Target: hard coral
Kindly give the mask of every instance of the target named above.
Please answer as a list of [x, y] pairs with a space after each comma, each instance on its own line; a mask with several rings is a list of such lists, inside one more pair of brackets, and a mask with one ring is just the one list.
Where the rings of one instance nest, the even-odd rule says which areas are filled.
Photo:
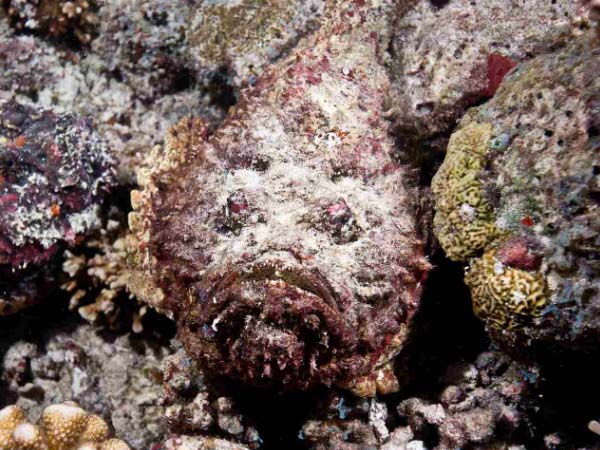
[[120, 440], [110, 438], [110, 430], [108, 424], [98, 416], [89, 414], [73, 402], [51, 405], [44, 411], [40, 425], [36, 426], [28, 422], [23, 411], [18, 406], [8, 406], [0, 411], [0, 450], [129, 450], [130, 448], [126, 443]]
[[[451, 140], [448, 153], [433, 183], [436, 200], [435, 232], [451, 259], [471, 262], [466, 279], [471, 288], [475, 309], [489, 326], [496, 340], [516, 352], [524, 351], [535, 357], [557, 349], [583, 351], [597, 349], [600, 341], [600, 290], [598, 261], [600, 224], [598, 219], [600, 100], [599, 95], [600, 41], [594, 30], [590, 30], [561, 50], [535, 59], [520, 66], [509, 75], [489, 102], [468, 112]], [[482, 137], [458, 153], [456, 144], [471, 134]], [[464, 230], [470, 230], [471, 221], [477, 224], [474, 241]], [[469, 187], [461, 197], [463, 184]]]
[[491, 327], [499, 329], [513, 329], [535, 317], [539, 317], [547, 302], [544, 279], [541, 273], [533, 271], [527, 271], [505, 265], [498, 259], [496, 249], [491, 249], [472, 263], [465, 277], [465, 281], [471, 289], [473, 301], [473, 309], [477, 316], [483, 318]]
[[434, 231], [449, 258], [453, 260], [461, 260], [474, 255], [483, 248], [498, 234], [493, 207], [484, 188], [484, 184], [480, 176], [486, 164], [486, 156], [491, 149], [492, 135], [492, 127], [488, 124], [473, 123], [452, 134], [444, 162], [432, 180], [432, 190], [436, 196], [436, 213], [434, 219]]
[[11, 345], [4, 355], [1, 367], [0, 407], [12, 402], [27, 412], [32, 421], [39, 419], [48, 406], [68, 400], [72, 400], [89, 412], [110, 420], [116, 434], [137, 449], [149, 449], [162, 440], [166, 430], [164, 417], [165, 409], [161, 404], [160, 362], [169, 352], [167, 345], [130, 332], [118, 336], [85, 323], [73, 328], [71, 321], [42, 335], [36, 344], [20, 341]]
[[95, 12], [97, 8], [95, 0], [4, 0], [2, 4], [12, 23], [18, 29], [34, 30], [54, 38], [60, 38], [66, 35], [71, 34], [84, 44], [89, 43], [94, 35], [97, 19]]
[[188, 353], [208, 370], [255, 384], [274, 383], [302, 389], [320, 383], [349, 382], [382, 368], [401, 349], [419, 300], [422, 281], [428, 269], [417, 234], [407, 170], [392, 159], [393, 143], [382, 111], [389, 80], [383, 64], [395, 5], [390, 2], [331, 2], [327, 18], [319, 31], [260, 79], [254, 89], [248, 90], [223, 125], [210, 136], [201, 122], [186, 119], [173, 129], [151, 172], [140, 174], [142, 190], [131, 195], [135, 211], [130, 218], [131, 229], [136, 235], [137, 262], [160, 291], [160, 306], [172, 310], [177, 317], [180, 336]]
[[90, 120], [79, 118], [71, 114], [61, 115], [8, 102], [0, 105], [0, 275], [0, 314], [11, 313], [36, 300], [41, 287], [50, 286], [55, 276], [52, 272], [63, 249], [77, 244], [80, 238], [99, 228], [101, 224], [101, 205], [108, 190], [114, 182], [113, 159], [105, 144], [94, 131]]

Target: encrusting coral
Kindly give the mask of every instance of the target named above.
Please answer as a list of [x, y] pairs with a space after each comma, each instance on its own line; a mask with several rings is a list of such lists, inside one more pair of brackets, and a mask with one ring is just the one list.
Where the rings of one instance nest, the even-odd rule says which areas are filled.
[[561, 348], [578, 351], [588, 351], [597, 347], [600, 340], [600, 290], [598, 261], [600, 222], [598, 218], [600, 103], [599, 97], [600, 37], [590, 29], [560, 51], [536, 58], [512, 71], [490, 101], [468, 112], [451, 138], [446, 158], [435, 177], [432, 185], [436, 198], [435, 232], [443, 248], [452, 260], [470, 262], [465, 279], [471, 290], [475, 312], [485, 321], [496, 340], [516, 352], [529, 350], [529, 357]]
[[94, 131], [91, 121], [71, 114], [58, 115], [51, 111], [27, 107], [14, 102], [0, 103], [0, 315], [12, 313], [36, 300], [56, 283], [56, 270], [64, 249], [74, 247], [85, 237], [98, 230], [102, 224], [102, 204], [114, 181], [114, 160], [106, 145]]
[[110, 437], [110, 427], [101, 417], [89, 414], [73, 402], [65, 402], [66, 403], [52, 405], [45, 409], [39, 425], [35, 425], [28, 422], [23, 410], [16, 406], [8, 406], [0, 411], [0, 450], [129, 450], [130, 448], [125, 442]]
[[[429, 268], [417, 233], [409, 171], [392, 159], [393, 143], [384, 114], [384, 100], [390, 82], [384, 65], [396, 3], [392, 2], [330, 1], [321, 29], [260, 78], [254, 88], [243, 92], [241, 101], [213, 134], [198, 120], [186, 119], [170, 131], [163, 149], [156, 152], [152, 169], [139, 173], [141, 189], [131, 194], [134, 211], [130, 216], [136, 265], [155, 286], [152, 303], [172, 311], [177, 318], [179, 334], [189, 354], [209, 371], [259, 385], [273, 383], [301, 389], [320, 383], [359, 386], [363, 396], [394, 389], [393, 372], [384, 368], [402, 347], [419, 301], [422, 283]], [[380, 371], [384, 382], [368, 375]]]

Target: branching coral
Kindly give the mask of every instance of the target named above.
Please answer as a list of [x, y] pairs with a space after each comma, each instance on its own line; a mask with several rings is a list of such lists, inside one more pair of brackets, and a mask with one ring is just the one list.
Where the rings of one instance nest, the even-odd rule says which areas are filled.
[[9, 406], [0, 411], [0, 450], [127, 450], [131, 448], [124, 442], [117, 439], [111, 439], [109, 426], [102, 418], [88, 413], [72, 402], [67, 402], [50, 406], [44, 411], [40, 425], [34, 425], [28, 422], [23, 411], [18, 406]]
[[[188, 353], [210, 371], [255, 384], [273, 383], [301, 389], [318, 384], [351, 383], [381, 369], [401, 350], [418, 304], [423, 280], [429, 268], [417, 232], [408, 170], [392, 159], [393, 143], [383, 112], [389, 80], [384, 64], [395, 2], [330, 1], [328, 17], [319, 31], [261, 78], [244, 96], [219, 129], [210, 135], [200, 120], [185, 120], [171, 130], [150, 171], [140, 173], [141, 190], [133, 193], [130, 226], [135, 236], [133, 261], [155, 288], [150, 301], [172, 311], [177, 316], [179, 332]], [[376, 377], [362, 394], [373, 395], [377, 388]], [[380, 383], [382, 390], [392, 389], [394, 382]]]

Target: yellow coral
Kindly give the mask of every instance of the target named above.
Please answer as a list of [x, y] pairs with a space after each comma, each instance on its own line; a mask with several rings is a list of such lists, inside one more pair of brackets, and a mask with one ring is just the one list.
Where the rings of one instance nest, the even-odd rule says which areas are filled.
[[450, 140], [446, 157], [441, 167], [432, 180], [432, 189], [436, 197], [436, 213], [434, 219], [434, 227], [435, 233], [449, 258], [456, 261], [464, 260], [486, 246], [499, 232], [495, 224], [495, 215], [493, 207], [487, 200], [479, 174], [484, 167], [492, 135], [492, 127], [488, 124], [471, 123], [453, 134]]
[[519, 320], [525, 318], [539, 316], [542, 308], [546, 305], [545, 285], [543, 275], [538, 272], [530, 272], [504, 265], [496, 256], [496, 250], [492, 249], [484, 253], [483, 257], [475, 259], [465, 276], [465, 281], [471, 289], [474, 313], [486, 322], [491, 328], [500, 329], [513, 329], [521, 324]]
[[0, 410], [0, 450], [128, 450], [129, 446], [121, 440], [115, 439], [110, 439], [110, 431], [106, 422], [98, 416], [89, 414], [73, 402], [65, 402], [65, 403], [49, 406], [43, 413], [40, 425], [35, 425], [28, 422], [22, 410], [18, 407], [13, 405]]

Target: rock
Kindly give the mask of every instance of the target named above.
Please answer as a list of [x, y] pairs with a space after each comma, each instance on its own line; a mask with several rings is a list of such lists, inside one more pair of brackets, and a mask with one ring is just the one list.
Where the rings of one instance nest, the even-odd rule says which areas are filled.
[[465, 280], [471, 290], [475, 312], [486, 324], [493, 338], [508, 350], [537, 360], [556, 351], [594, 351], [600, 341], [600, 303], [598, 258], [600, 223], [598, 219], [600, 100], [599, 93], [600, 47], [598, 38], [590, 31], [563, 49], [523, 64], [509, 75], [492, 100], [468, 112], [450, 140], [447, 157], [431, 184], [437, 200], [433, 229], [450, 259], [469, 262]]
[[[395, 28], [390, 66], [393, 82], [390, 100], [391, 113], [399, 135], [401, 150], [413, 150], [416, 154], [441, 152], [445, 140], [439, 138], [449, 132], [467, 108], [493, 95], [506, 73], [519, 63], [564, 46], [572, 36], [571, 30], [577, 11], [577, 3], [571, 0], [529, 0], [517, 2], [510, 0], [458, 0], [442, 1], [420, 0], [400, 18]], [[426, 164], [420, 162], [420, 170], [427, 170]], [[426, 158], [432, 155], [419, 155], [418, 158]]]

